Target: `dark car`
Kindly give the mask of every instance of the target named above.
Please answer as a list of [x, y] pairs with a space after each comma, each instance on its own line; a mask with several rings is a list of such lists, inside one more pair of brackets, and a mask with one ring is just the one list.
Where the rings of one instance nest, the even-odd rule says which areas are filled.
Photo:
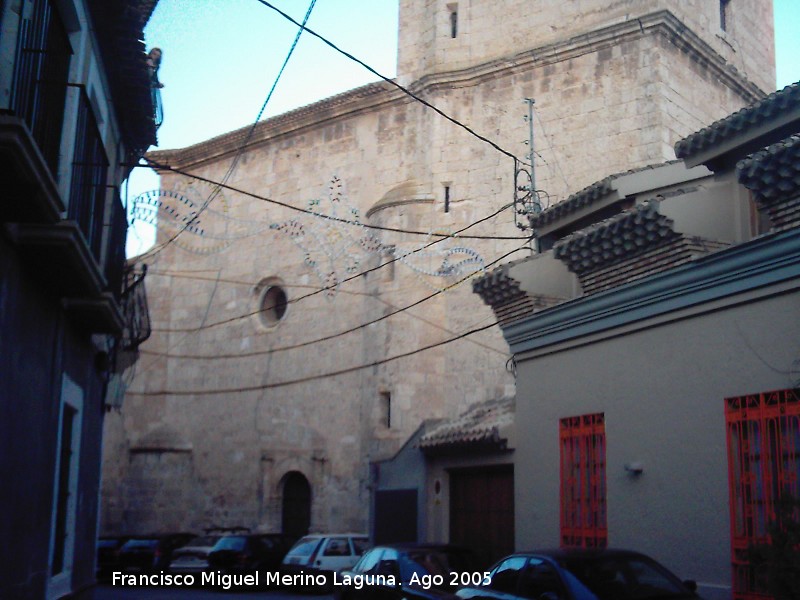
[[295, 539], [288, 535], [276, 533], [266, 534], [243, 534], [227, 535], [220, 538], [208, 554], [208, 562], [211, 570], [218, 570], [227, 573], [236, 573], [251, 574], [256, 572], [279, 571], [282, 559], [293, 543]]
[[131, 537], [119, 550], [119, 562], [120, 570], [126, 572], [151, 572], [166, 569], [170, 563], [173, 551], [183, 546], [194, 538], [196, 534], [188, 533], [170, 533], [168, 534], [157, 534]]
[[553, 550], [514, 554], [503, 559], [490, 569], [490, 581], [484, 585], [464, 587], [457, 592], [457, 596], [463, 599], [590, 600], [614, 600], [697, 599], [696, 584], [690, 581], [684, 582], [654, 560], [637, 552], [607, 549], [603, 550]]
[[453, 592], [463, 584], [471, 582], [473, 577], [478, 577], [477, 583], [481, 583], [486, 574], [477, 571], [477, 556], [467, 548], [450, 545], [426, 544], [395, 544], [377, 546], [367, 551], [353, 568], [337, 575], [336, 595], [339, 600], [454, 599]]
[[102, 536], [97, 540], [96, 547], [96, 575], [97, 579], [105, 579], [111, 577], [112, 573], [120, 570], [119, 553], [120, 549], [131, 536]]

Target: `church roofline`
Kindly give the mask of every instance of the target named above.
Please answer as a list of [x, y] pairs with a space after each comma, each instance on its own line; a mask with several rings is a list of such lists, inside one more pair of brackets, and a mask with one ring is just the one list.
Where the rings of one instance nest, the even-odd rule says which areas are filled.
[[[639, 39], [654, 34], [662, 35], [682, 52], [690, 53], [697, 63], [711, 70], [714, 76], [750, 103], [764, 96], [763, 92], [669, 11], [661, 10], [636, 19], [606, 26], [557, 42], [531, 49], [464, 69], [424, 75], [406, 87], [416, 95], [422, 95], [443, 87], [470, 87], [508, 74], [572, 59], [616, 45], [623, 40]], [[393, 84], [396, 80], [368, 84], [268, 119], [259, 123], [248, 145], [260, 144], [311, 127], [318, 127], [321, 123], [345, 117], [392, 103], [412, 102], [411, 98]], [[216, 160], [237, 151], [248, 135], [252, 126], [246, 126], [185, 148], [161, 150], [148, 153], [147, 157], [156, 163], [180, 168]]]

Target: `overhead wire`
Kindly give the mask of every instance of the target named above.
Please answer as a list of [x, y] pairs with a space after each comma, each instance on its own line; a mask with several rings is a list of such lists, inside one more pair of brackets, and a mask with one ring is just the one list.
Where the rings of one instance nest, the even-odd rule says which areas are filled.
[[[168, 355], [172, 358], [193, 359], [207, 359], [224, 358], [228, 359], [241, 358], [246, 358], [297, 349], [332, 340], [368, 327], [396, 315], [407, 311], [427, 301], [456, 287], [471, 278], [472, 273], [445, 287], [419, 299], [412, 303], [396, 309], [370, 321], [365, 322], [342, 331], [315, 339], [286, 346], [259, 351], [224, 355], [218, 353], [214, 355], [186, 355], [180, 356]], [[491, 266], [505, 259], [509, 256], [523, 249], [528, 249], [527, 244], [504, 254], [487, 265]], [[154, 328], [154, 332], [164, 332]], [[155, 351], [150, 353], [156, 355]]]
[[[289, 15], [265, 0], [256, 0], [276, 12], [299, 28], [298, 37], [301, 31], [305, 31], [320, 40], [333, 49], [361, 66], [384, 81], [395, 87], [414, 100], [429, 108], [444, 118], [501, 153], [511, 158], [517, 163], [530, 166], [511, 152], [503, 148], [499, 144], [480, 134], [467, 125], [449, 115], [437, 107], [394, 80], [382, 74], [375, 69], [353, 55], [343, 50], [326, 38], [306, 26], [307, 21], [315, 0], [311, 4], [303, 22], [298, 22]], [[163, 248], [172, 243], [191, 223], [195, 222], [200, 215], [210, 203], [209, 199], [201, 207], [171, 238], [159, 245], [157, 249], [150, 252], [149, 256], [154, 256], [161, 252]], [[250, 129], [244, 141], [239, 145], [234, 162], [238, 164], [238, 159], [251, 139], [258, 122], [258, 119]], [[162, 169], [170, 170], [185, 175], [189, 174], [161, 165]], [[227, 183], [227, 174], [222, 182], [205, 181], [214, 184]], [[297, 37], [289, 54], [293, 51], [297, 41]], [[215, 189], [216, 193], [212, 192], [215, 197], [220, 189]], [[259, 119], [263, 111], [263, 106], [259, 116]], [[524, 239], [516, 237], [511, 239]], [[145, 165], [134, 165], [140, 167]], [[288, 55], [284, 65], [288, 60]]]
[[361, 227], [373, 230], [412, 235], [416, 235], [446, 239], [451, 238], [493, 240], [521, 240], [528, 238], [525, 236], [498, 236], [476, 235], [460, 235], [460, 232], [487, 219], [483, 219], [455, 233], [415, 230], [382, 226], [329, 215], [300, 207], [246, 190], [171, 166], [159, 163], [145, 157], [149, 165], [140, 165], [171, 172], [222, 188], [242, 195], [325, 220]]
[[382, 74], [375, 69], [353, 55], [343, 50], [326, 38], [304, 25], [299, 23], [289, 15], [276, 7], [266, 0], [255, 0], [261, 4], [273, 10], [292, 23], [304, 30], [347, 58], [355, 62], [384, 81], [395, 87], [411, 98], [429, 108], [450, 122], [463, 129], [473, 136], [487, 144], [506, 156], [529, 166], [529, 164], [521, 160], [514, 154], [498, 145], [497, 143], [478, 133], [465, 124], [450, 116], [437, 107], [417, 95], [393, 79]]
[[[251, 317], [258, 314], [263, 311], [259, 310], [255, 311], [194, 328], [169, 328], [161, 329], [160, 332], [165, 333], [175, 333], [196, 332], [227, 324]], [[395, 257], [389, 260], [369, 269], [360, 272], [343, 279], [338, 285], [357, 279], [372, 272], [376, 271], [388, 265], [399, 261], [402, 257]], [[319, 288], [314, 291], [299, 297], [287, 301], [287, 304], [294, 304], [327, 291], [335, 290], [337, 285], [328, 285]], [[462, 231], [479, 224], [484, 221], [492, 218], [514, 205], [512, 204], [506, 204], [495, 212], [463, 228]], [[408, 254], [416, 253], [428, 248], [441, 241], [441, 239], [434, 240], [425, 245], [412, 251]]]
[[317, 0], [311, 0], [301, 25], [298, 23], [298, 31], [278, 73], [259, 111], [244, 140], [238, 148], [236, 154], [222, 180], [209, 194], [207, 199], [196, 213], [182, 225], [174, 235], [149, 254], [152, 257], [158, 254], [167, 246], [175, 241], [200, 215], [220, 193], [223, 185], [228, 181], [236, 169], [246, 146], [252, 137], [259, 122], [296, 47]]
[[498, 325], [498, 320], [487, 325], [471, 329], [453, 337], [418, 348], [414, 350], [381, 359], [364, 364], [313, 375], [278, 382], [224, 389], [176, 390], [167, 389], [148, 391], [127, 390], [126, 394], [146, 397], [166, 395], [177, 396], [190, 396], [243, 393], [289, 386], [332, 377], [355, 372], [365, 369], [378, 366], [415, 355], [465, 338], [469, 336], [492, 328]]

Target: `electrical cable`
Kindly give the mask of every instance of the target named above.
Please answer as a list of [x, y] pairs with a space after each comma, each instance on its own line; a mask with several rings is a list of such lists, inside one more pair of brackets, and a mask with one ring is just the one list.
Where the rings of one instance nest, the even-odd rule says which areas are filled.
[[176, 396], [190, 396], [243, 393], [289, 386], [332, 377], [359, 371], [364, 369], [382, 365], [460, 340], [469, 336], [492, 328], [498, 325], [499, 321], [493, 321], [492, 323], [466, 331], [453, 337], [418, 348], [414, 350], [364, 364], [310, 376], [279, 382], [225, 389], [199, 390], [171, 390], [165, 389], [153, 391], [140, 391], [128, 390], [126, 394], [143, 397], [167, 395]]
[[[251, 192], [174, 167], [156, 162], [144, 157], [149, 165], [135, 165], [139, 167], [147, 167], [170, 172], [190, 178], [256, 199], [298, 212], [326, 220], [381, 231], [413, 235], [419, 235], [429, 237], [434, 236], [444, 239], [452, 238], [494, 240], [520, 240], [529, 239], [525, 236], [493, 236], [459, 235], [460, 232], [474, 225], [474, 223], [455, 233], [441, 233], [428, 231], [412, 230], [382, 226], [327, 215], [293, 205]], [[536, 190], [541, 193], [546, 194], [545, 190]], [[199, 215], [199, 211], [195, 218]]]
[[[200, 360], [207, 359], [228, 358], [226, 359], [246, 358], [296, 349], [331, 340], [360, 330], [396, 315], [409, 310], [457, 286], [471, 278], [472, 273], [442, 289], [436, 291], [408, 305], [396, 309], [377, 318], [342, 331], [319, 338], [291, 345], [260, 351], [224, 355], [220, 354], [210, 355], [188, 355], [178, 356], [161, 353], [160, 356], [175, 358], [196, 359]], [[509, 256], [523, 249], [528, 249], [527, 244], [504, 254], [487, 265], [491, 266], [505, 259]], [[176, 330], [163, 330], [153, 329], [157, 333], [172, 332]], [[150, 353], [156, 355], [155, 351]]]
[[[196, 332], [248, 318], [258, 314], [263, 311], [259, 310], [198, 327], [192, 328], [169, 328], [158, 330], [162, 333], [181, 333]], [[339, 285], [343, 284], [375, 271], [400, 260], [400, 256], [394, 258], [369, 269], [355, 274], [342, 280]], [[314, 291], [299, 297], [287, 301], [287, 305], [296, 303], [324, 292], [335, 289], [335, 285], [328, 285], [320, 288]], [[513, 206], [513, 204], [507, 204], [488, 216], [465, 227], [461, 231], [494, 217], [501, 212]], [[433, 240], [433, 241], [411, 252], [411, 254], [421, 251], [441, 241], [442, 240]]]
[[392, 85], [416, 101], [421, 103], [452, 123], [468, 132], [469, 134], [486, 143], [499, 152], [523, 164], [531, 166], [523, 161], [491, 140], [479, 134], [465, 124], [446, 114], [440, 109], [421, 98], [394, 80], [385, 76], [353, 55], [343, 50], [327, 39], [304, 25], [299, 23], [293, 18], [265, 0], [255, 0], [263, 5], [273, 10], [289, 21], [320, 40], [333, 49], [366, 69], [384, 81]]
[[239, 147], [231, 163], [220, 184], [211, 191], [207, 199], [196, 213], [180, 227], [174, 235], [155, 250], [149, 253], [149, 257], [154, 257], [175, 240], [184, 231], [191, 225], [219, 194], [223, 188], [222, 185], [228, 181], [236, 169], [246, 146], [252, 137], [259, 122], [298, 43], [301, 35], [316, 3], [316, 0], [311, 0], [302, 24], [298, 24], [298, 29], [293, 42], [273, 83], [271, 88], [244, 140]]

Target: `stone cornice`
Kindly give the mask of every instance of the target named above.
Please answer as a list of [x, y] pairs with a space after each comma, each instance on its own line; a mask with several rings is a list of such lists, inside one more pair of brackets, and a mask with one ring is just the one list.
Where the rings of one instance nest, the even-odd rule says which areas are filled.
[[[632, 20], [614, 24], [564, 40], [484, 63], [465, 69], [426, 75], [409, 85], [407, 89], [420, 97], [441, 88], [470, 87], [521, 71], [569, 60], [613, 46], [623, 40], [639, 39], [654, 34], [663, 36], [681, 51], [690, 55], [695, 62], [711, 70], [713, 75], [750, 103], [764, 96], [764, 92], [748, 80], [712, 48], [669, 11], [663, 10]], [[253, 146], [292, 134], [387, 105], [405, 103], [414, 101], [390, 82], [377, 82], [352, 90], [269, 119], [258, 124], [248, 145]], [[183, 149], [163, 150], [148, 153], [148, 157], [155, 162], [181, 168], [214, 161], [236, 151], [246, 138], [250, 130], [248, 126]]]
[[[383, 105], [411, 101], [399, 89], [387, 82], [378, 82], [365, 85], [260, 122], [255, 128], [247, 146], [252, 146], [271, 141], [337, 120], [375, 109]], [[218, 160], [237, 151], [249, 135], [251, 127], [247, 126], [182, 149], [162, 150], [147, 153], [147, 157], [157, 164], [162, 164], [177, 168], [184, 168]]]

